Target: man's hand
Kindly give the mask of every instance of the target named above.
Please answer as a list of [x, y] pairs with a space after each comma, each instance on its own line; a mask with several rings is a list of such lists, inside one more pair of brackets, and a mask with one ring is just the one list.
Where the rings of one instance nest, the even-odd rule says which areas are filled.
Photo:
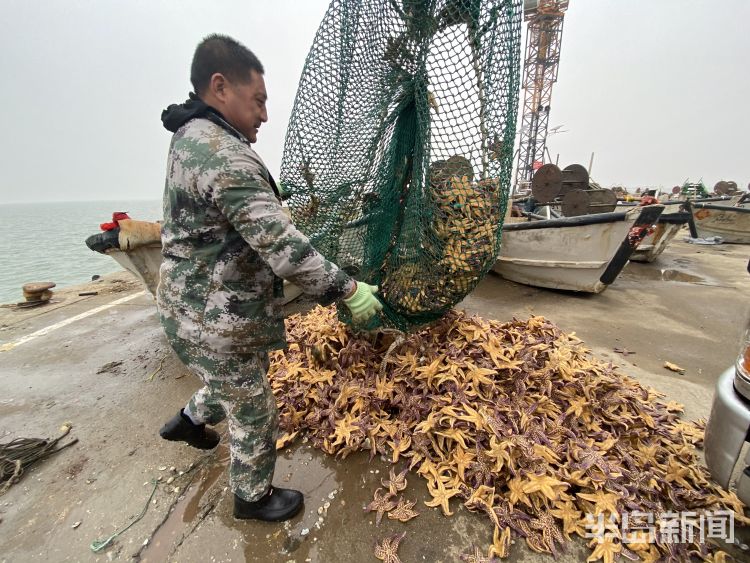
[[286, 187], [283, 183], [279, 182], [277, 185], [277, 189], [279, 193], [279, 195], [282, 200], [283, 201], [291, 197], [292, 193], [292, 191]]
[[352, 315], [352, 320], [357, 324], [362, 324], [367, 322], [378, 312], [382, 310], [382, 304], [375, 295], [378, 291], [378, 287], [361, 282], [356, 282], [356, 288], [353, 295], [344, 299], [344, 302], [350, 310]]

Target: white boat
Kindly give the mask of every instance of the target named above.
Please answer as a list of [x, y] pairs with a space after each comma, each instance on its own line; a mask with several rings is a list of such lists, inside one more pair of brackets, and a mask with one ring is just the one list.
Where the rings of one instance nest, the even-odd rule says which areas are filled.
[[112, 257], [118, 264], [138, 278], [146, 287], [151, 294], [155, 295], [159, 280], [159, 270], [162, 259], [161, 250], [160, 223], [156, 222], [141, 221], [124, 218], [116, 219], [113, 213], [113, 222], [107, 230], [91, 236], [86, 239], [86, 245], [92, 250]]
[[735, 206], [691, 202], [687, 205], [692, 215], [691, 236], [703, 238], [719, 236], [727, 243], [750, 244], [750, 208], [741, 205]]
[[626, 212], [602, 213], [555, 219], [504, 223], [500, 253], [493, 270], [506, 279], [527, 285], [583, 292], [600, 293], [615, 280], [650, 227], [656, 223], [664, 208], [661, 204], [632, 208]]

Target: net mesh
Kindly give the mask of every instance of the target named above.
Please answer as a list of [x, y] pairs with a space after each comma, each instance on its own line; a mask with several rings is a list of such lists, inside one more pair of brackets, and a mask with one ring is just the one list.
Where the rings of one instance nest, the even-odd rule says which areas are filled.
[[521, 0], [333, 0], [318, 30], [303, 71], [287, 133], [280, 178], [290, 196], [287, 201], [295, 224], [309, 237], [318, 250], [357, 279], [380, 286], [384, 323], [405, 330], [440, 317], [469, 293], [492, 266], [498, 253], [510, 182], [519, 84]]

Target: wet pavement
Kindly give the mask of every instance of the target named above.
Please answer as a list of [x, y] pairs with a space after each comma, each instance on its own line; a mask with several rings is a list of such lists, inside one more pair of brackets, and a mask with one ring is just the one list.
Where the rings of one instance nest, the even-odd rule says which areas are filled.
[[[174, 358], [163, 338], [152, 299], [124, 272], [80, 288], [58, 291], [50, 305], [21, 311], [0, 308], [0, 345], [10, 349], [0, 354], [0, 442], [15, 437], [53, 437], [64, 422], [72, 422], [77, 444], [37, 464], [0, 499], [0, 562], [53, 561], [204, 561], [320, 562], [377, 561], [372, 552], [375, 541], [405, 530], [399, 553], [402, 561], [454, 562], [474, 544], [486, 548], [493, 535], [488, 520], [453, 503], [454, 516], [446, 518], [437, 510], [423, 506], [428, 494], [422, 478], [409, 475], [406, 497], [418, 500], [419, 517], [405, 524], [385, 519], [376, 527], [373, 514], [363, 510], [390, 467], [384, 460], [357, 453], [344, 459], [332, 458], [299, 441], [278, 456], [275, 484], [298, 488], [305, 492], [306, 511], [285, 525], [235, 521], [232, 515], [232, 500], [225, 469], [228, 455], [224, 445], [209, 454], [158, 439], [157, 429], [180, 408], [199, 385]], [[575, 332], [597, 356], [621, 366], [624, 372], [686, 404], [686, 418], [708, 416], [715, 379], [733, 361], [750, 302], [750, 278], [746, 271], [749, 246], [696, 247], [676, 240], [654, 264], [630, 263], [614, 284], [601, 295], [582, 295], [523, 286], [489, 275], [461, 307], [499, 321], [541, 313], [569, 332]], [[97, 554], [90, 547], [93, 541], [106, 539], [140, 514], [157, 480], [156, 491], [143, 518]], [[551, 557], [530, 552], [522, 542], [515, 542], [509, 561], [552, 561]], [[581, 541], [569, 543], [561, 561], [582, 561], [590, 553]], [[687, 368], [683, 376], [663, 369], [666, 360]], [[68, 324], [60, 324], [92, 310], [98, 311]], [[97, 296], [79, 297], [80, 291], [99, 291]]]

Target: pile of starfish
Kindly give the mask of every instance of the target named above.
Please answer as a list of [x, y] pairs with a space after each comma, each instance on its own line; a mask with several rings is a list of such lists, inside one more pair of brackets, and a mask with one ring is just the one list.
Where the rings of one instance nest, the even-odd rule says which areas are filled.
[[[691, 542], [676, 543], [660, 532], [658, 514], [730, 510], [736, 522], [750, 523], [737, 496], [714, 483], [698, 459], [696, 448], [702, 445], [704, 423], [681, 420], [682, 406], [647, 388], [609, 364], [596, 359], [580, 340], [539, 316], [504, 323], [453, 311], [429, 326], [408, 335], [386, 329], [360, 334], [337, 320], [335, 309], [318, 307], [307, 314], [287, 318], [289, 350], [274, 352], [269, 377], [279, 406], [282, 435], [277, 444], [280, 449], [304, 434], [323, 452], [343, 457], [363, 449], [406, 468], [392, 473], [367, 509], [405, 522], [417, 515], [413, 502], [396, 496], [405, 488], [407, 472], [423, 477], [432, 499], [424, 503], [451, 516], [458, 503], [488, 518], [494, 532], [486, 550], [474, 549], [465, 561], [487, 561], [508, 556], [513, 538], [522, 538], [532, 550], [557, 556], [575, 534], [585, 539], [593, 551], [589, 560], [614, 561], [619, 555], [635, 561], [724, 560], [725, 552], [694, 535]], [[656, 514], [652, 535], [621, 537], [621, 517], [627, 513]], [[390, 563], [398, 563], [397, 549], [403, 534], [387, 538], [377, 545], [375, 556]], [[605, 522], [607, 533], [592, 537], [587, 524], [593, 519]]]

